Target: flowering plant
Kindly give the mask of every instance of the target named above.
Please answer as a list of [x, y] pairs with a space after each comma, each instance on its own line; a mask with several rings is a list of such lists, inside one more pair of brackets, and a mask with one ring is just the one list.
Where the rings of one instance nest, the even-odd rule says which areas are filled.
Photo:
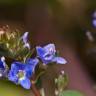
[[[40, 76], [46, 72], [47, 67], [53, 63], [60, 64], [65, 64], [68, 62], [63, 58], [58, 56], [56, 49], [54, 44], [49, 44], [43, 47], [39, 46], [35, 46], [37, 47], [32, 49], [28, 40], [28, 36], [29, 32], [25, 32], [22, 36], [18, 31], [19, 30], [13, 31], [12, 32], [8, 26], [7, 26], [6, 30], [0, 30], [0, 65], [0, 78], [3, 78], [8, 80], [16, 84], [17, 85], [21, 85], [23, 88], [28, 89], [33, 88], [34, 95], [36, 96], [40, 96], [44, 93], [42, 90], [41, 94], [36, 88], [36, 85], [38, 82]], [[61, 73], [56, 79], [55, 77], [55, 82], [56, 86], [57, 86], [55, 91], [55, 95], [60, 96], [70, 96], [68, 95], [62, 95], [65, 94], [69, 94], [70, 92], [70, 91], [65, 93], [64, 91], [63, 93], [64, 88], [67, 86], [68, 80], [67, 75], [63, 72], [65, 71], [61, 71]], [[75, 95], [78, 96], [80, 95]]]

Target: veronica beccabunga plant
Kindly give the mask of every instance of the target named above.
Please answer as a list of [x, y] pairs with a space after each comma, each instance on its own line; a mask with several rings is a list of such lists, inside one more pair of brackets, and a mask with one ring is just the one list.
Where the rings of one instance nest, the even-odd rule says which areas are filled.
[[[24, 34], [21, 34], [18, 30], [12, 31], [8, 26], [6, 30], [0, 30], [0, 62], [0, 78], [4, 78], [18, 85], [20, 85], [24, 88], [26, 89], [30, 89], [33, 84], [37, 83], [38, 79], [41, 75], [41, 74], [45, 72], [47, 70], [43, 67], [47, 66], [52, 63], [62, 64], [66, 64], [68, 62], [63, 58], [58, 56], [57, 53], [56, 49], [54, 44], [49, 44], [43, 47], [40, 46], [36, 46], [36, 48], [31, 48], [28, 38], [28, 36], [29, 32], [25, 32]], [[37, 55], [33, 56], [34, 52]]]

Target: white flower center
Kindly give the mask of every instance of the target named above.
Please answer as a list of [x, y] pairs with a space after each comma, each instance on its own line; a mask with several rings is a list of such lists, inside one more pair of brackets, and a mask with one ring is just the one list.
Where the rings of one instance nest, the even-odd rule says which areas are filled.
[[25, 77], [25, 71], [21, 70], [20, 69], [17, 75], [17, 77], [20, 79], [18, 80], [23, 80]]
[[20, 78], [19, 77], [19, 81], [21, 81], [25, 79], [25, 76], [24, 76]]

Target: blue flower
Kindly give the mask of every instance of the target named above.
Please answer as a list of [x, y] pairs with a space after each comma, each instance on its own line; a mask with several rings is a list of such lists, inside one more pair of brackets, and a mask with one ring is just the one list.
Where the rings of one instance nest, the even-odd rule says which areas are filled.
[[5, 57], [1, 57], [0, 64], [0, 77], [6, 77], [7, 76], [8, 68], [5, 62]]
[[30, 44], [28, 42], [28, 36], [29, 32], [25, 32], [21, 38], [22, 39], [24, 43], [24, 47], [30, 49]]
[[92, 23], [93, 27], [96, 27], [96, 11], [94, 11], [92, 15]]
[[17, 62], [13, 62], [11, 66], [11, 69], [8, 75], [8, 79], [16, 84], [19, 84], [26, 89], [30, 89], [31, 85], [31, 83], [30, 78], [31, 78], [33, 73], [34, 73], [36, 65], [37, 65], [39, 61], [36, 57], [35, 59], [30, 59], [26, 60], [26, 63]]
[[96, 27], [96, 19], [93, 19], [92, 22], [93, 26]]
[[56, 51], [55, 46], [54, 44], [48, 44], [47, 46], [43, 47], [37, 46], [36, 48], [38, 57], [41, 59], [44, 64], [46, 64], [54, 62], [61, 64], [65, 64], [66, 62], [66, 60], [65, 59], [61, 57], [57, 57], [56, 55]]

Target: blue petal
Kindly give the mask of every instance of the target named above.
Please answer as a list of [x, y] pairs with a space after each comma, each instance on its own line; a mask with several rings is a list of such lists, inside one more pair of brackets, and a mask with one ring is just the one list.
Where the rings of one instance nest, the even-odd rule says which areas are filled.
[[[51, 54], [55, 55], [56, 51], [55, 49], [55, 45], [53, 44], [49, 44], [45, 46], [44, 49], [46, 51], [47, 55], [48, 53]], [[45, 55], [46, 55], [46, 54], [45, 53]]]
[[20, 70], [24, 70], [26, 65], [24, 63], [18, 62], [13, 62], [11, 66], [11, 70], [18, 70], [16, 71]]
[[39, 61], [37, 58], [31, 59], [33, 58], [30, 58], [26, 60], [27, 65], [28, 64], [37, 65]]
[[0, 68], [4, 69], [4, 66], [2, 61], [0, 61]]
[[35, 66], [31, 64], [26, 64], [25, 70], [26, 74], [26, 77], [30, 78], [32, 75], [34, 73], [35, 69], [36, 66]]
[[45, 50], [51, 49], [49, 48], [55, 49], [55, 45], [53, 44], [49, 44], [45, 46], [44, 47]]
[[37, 54], [41, 59], [43, 57], [46, 52], [45, 51], [42, 47], [36, 47], [37, 53]]
[[31, 85], [31, 83], [29, 79], [25, 77], [24, 79], [20, 80], [19, 81], [20, 85], [24, 88], [26, 89], [30, 89]]
[[29, 32], [25, 32], [22, 37], [24, 43], [27, 43], [28, 39], [28, 36]]
[[53, 61], [51, 60], [55, 57], [53, 55], [49, 55], [49, 56], [44, 57], [44, 60], [48, 61], [46, 60], [51, 61]]
[[3, 56], [1, 58], [1, 62], [3, 63], [4, 69], [6, 66], [5, 57]]
[[17, 73], [18, 72], [14, 71], [11, 70], [8, 75], [8, 79], [13, 82], [17, 84], [18, 82], [18, 78], [17, 75], [16, 77]]
[[60, 57], [55, 57], [53, 60], [53, 62], [56, 62], [58, 64], [66, 64], [67, 62], [64, 58]]
[[33, 75], [31, 74], [35, 72], [35, 68], [39, 61], [36, 57], [35, 59], [27, 59], [26, 64], [26, 65], [25, 69], [27, 77], [31, 77]]
[[96, 20], [95, 18], [92, 22], [93, 26], [96, 27]]

